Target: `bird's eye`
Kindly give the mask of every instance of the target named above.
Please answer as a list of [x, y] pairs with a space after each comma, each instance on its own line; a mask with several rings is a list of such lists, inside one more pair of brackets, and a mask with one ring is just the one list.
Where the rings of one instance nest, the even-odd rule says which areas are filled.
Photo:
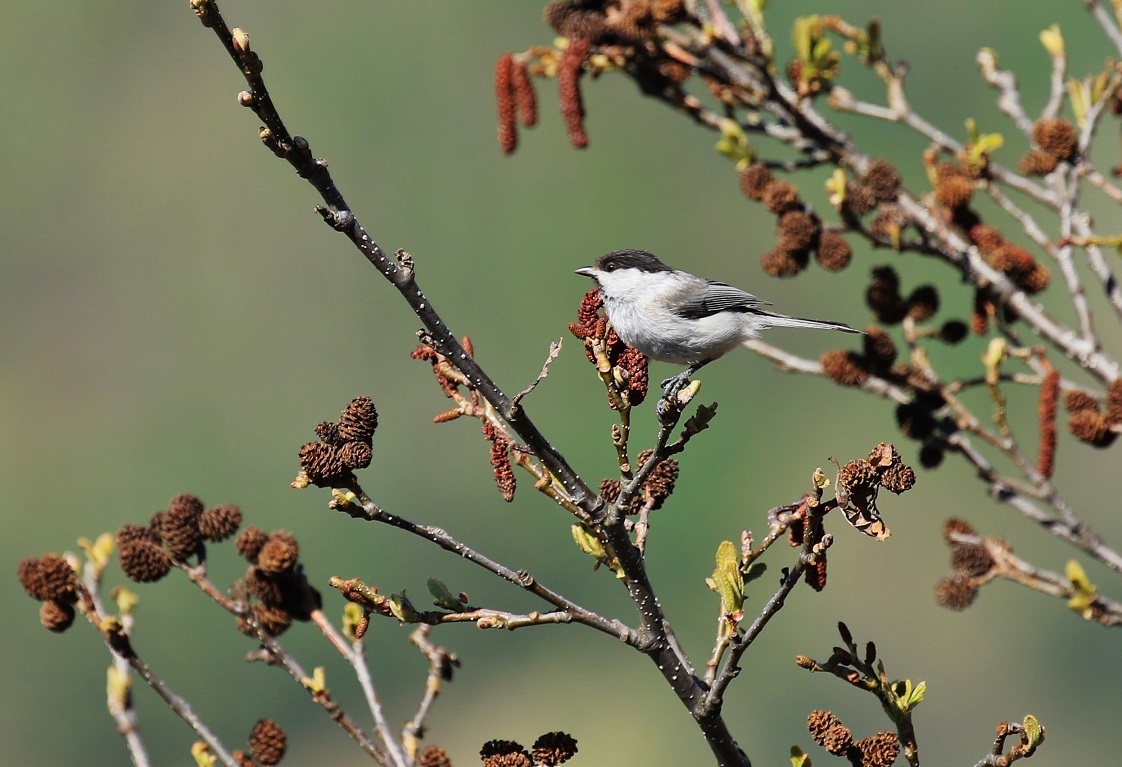
[[604, 265], [604, 270], [610, 272], [614, 270], [616, 266], [615, 262], [609, 262]]

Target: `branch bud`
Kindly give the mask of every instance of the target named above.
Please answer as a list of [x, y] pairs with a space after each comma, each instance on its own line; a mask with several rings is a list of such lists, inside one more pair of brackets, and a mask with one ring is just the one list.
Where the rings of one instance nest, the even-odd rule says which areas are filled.
[[235, 50], [239, 55], [244, 58], [251, 51], [250, 47], [248, 34], [240, 28], [236, 27], [232, 31], [232, 43]]

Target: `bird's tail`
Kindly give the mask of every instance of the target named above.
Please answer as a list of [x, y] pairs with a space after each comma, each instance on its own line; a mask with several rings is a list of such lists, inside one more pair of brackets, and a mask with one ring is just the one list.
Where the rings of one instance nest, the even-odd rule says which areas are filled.
[[846, 324], [837, 322], [813, 320], [787, 316], [765, 311], [754, 312], [762, 328], [775, 327], [790, 327], [826, 329], [837, 330], [850, 333], [862, 333], [863, 331], [853, 328]]

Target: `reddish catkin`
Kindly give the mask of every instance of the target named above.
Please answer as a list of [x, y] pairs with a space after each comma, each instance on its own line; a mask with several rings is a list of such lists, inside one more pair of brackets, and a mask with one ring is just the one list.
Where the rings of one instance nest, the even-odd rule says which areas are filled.
[[988, 331], [989, 309], [989, 301], [984, 292], [978, 289], [975, 293], [972, 313], [971, 318], [971, 329], [977, 335], [983, 335]]
[[808, 512], [805, 504], [802, 504], [796, 512], [802, 517], [793, 519], [788, 528], [788, 534], [789, 544], [793, 547], [797, 547], [802, 545], [804, 541], [806, 532], [809, 526]]
[[[598, 312], [599, 308], [603, 305], [603, 300], [599, 289], [593, 289], [587, 293], [583, 297], [577, 312], [578, 327], [584, 330], [591, 332], [595, 327], [597, 322], [600, 318]], [[573, 331], [575, 335], [577, 331]]]
[[512, 82], [513, 72], [515, 67], [512, 53], [505, 53], [497, 60], [495, 72], [495, 89], [499, 120], [498, 127], [498, 139], [503, 153], [509, 155], [516, 149], [518, 139], [516, 123], [516, 107], [515, 94]]
[[1038, 411], [1040, 423], [1040, 442], [1037, 468], [1043, 478], [1048, 479], [1053, 475], [1055, 464], [1055, 454], [1057, 442], [1056, 417], [1060, 390], [1060, 372], [1054, 369], [1049, 369], [1045, 376], [1041, 386]]
[[583, 63], [589, 51], [589, 41], [583, 38], [575, 37], [570, 39], [559, 64], [558, 78], [561, 110], [571, 144], [575, 148], [585, 148], [588, 143], [588, 138], [584, 125], [584, 108], [578, 81], [583, 72]]
[[512, 70], [512, 83], [517, 105], [519, 122], [526, 127], [533, 127], [537, 124], [538, 112], [536, 94], [527, 68], [524, 62], [514, 60]]
[[454, 408], [437, 414], [433, 419], [433, 423], [444, 423], [459, 418], [464, 414], [463, 411], [458, 408]]
[[513, 500], [516, 485], [516, 481], [509, 455], [510, 440], [500, 435], [491, 443], [491, 461], [494, 477], [503, 500], [509, 503]]
[[824, 550], [813, 566], [807, 568], [805, 572], [805, 580], [810, 587], [817, 592], [821, 592], [825, 588], [827, 576], [827, 562]]

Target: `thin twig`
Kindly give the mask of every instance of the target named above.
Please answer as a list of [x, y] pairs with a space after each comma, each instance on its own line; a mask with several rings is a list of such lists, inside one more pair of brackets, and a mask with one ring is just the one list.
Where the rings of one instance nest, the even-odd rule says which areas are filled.
[[[936, 234], [940, 243], [938, 255], [955, 267], [974, 283], [988, 288], [995, 297], [1007, 303], [1039, 333], [1106, 383], [1120, 375], [1120, 368], [1117, 361], [1107, 356], [1098, 346], [1053, 319], [1006, 275], [991, 267], [972, 246], [956, 233], [951, 231], [926, 208], [903, 191], [897, 201], [906, 214], [914, 220], [920, 230]], [[776, 80], [769, 80], [770, 89], [762, 89], [758, 71], [751, 75], [728, 54], [718, 50], [699, 36], [680, 35], [678, 43], [700, 58], [708, 58], [716, 65], [715, 69], [735, 83], [741, 83], [781, 96], [790, 93], [789, 88]], [[859, 152], [840, 134], [830, 129], [816, 112], [804, 103], [795, 117], [781, 106], [769, 103], [762, 105], [816, 132], [815, 137], [841, 154], [847, 164], [855, 168], [865, 167], [869, 159]], [[964, 150], [963, 145], [924, 120], [908, 105], [900, 81], [895, 89], [890, 89], [892, 108], [879, 114], [882, 118], [905, 124], [947, 151], [958, 153]], [[992, 162], [986, 169], [992, 179], [1018, 190], [1049, 206], [1056, 207], [1061, 204], [1054, 193]], [[854, 108], [855, 101], [851, 99], [843, 107]]]
[[995, 297], [1011, 306], [1033, 329], [1066, 354], [1074, 358], [1089, 372], [1108, 382], [1119, 376], [1120, 370], [1118, 362], [1098, 348], [1094, 341], [1085, 339], [1047, 314], [1041, 305], [985, 261], [975, 247], [965, 242], [960, 235], [940, 226], [934, 216], [923, 206], [902, 192], [897, 203], [924, 227], [937, 234], [945, 243], [944, 258], [957, 266], [977, 283], [986, 285]]
[[235, 45], [232, 34], [222, 18], [215, 0], [194, 0], [193, 6], [203, 22], [213, 30], [245, 77], [250, 89], [242, 103], [253, 111], [267, 127], [261, 136], [267, 146], [292, 165], [300, 176], [311, 182], [325, 203], [316, 210], [332, 228], [346, 235], [378, 272], [397, 289], [427, 329], [440, 349], [497, 411], [564, 487], [574, 504], [588, 513], [594, 512], [603, 501], [585, 484], [560, 453], [545, 437], [521, 407], [505, 394], [475, 360], [467, 354], [416, 281], [416, 271], [411, 257], [407, 263], [389, 257], [358, 221], [335, 184], [323, 160], [315, 159], [306, 140], [290, 133], [274, 106], [260, 72], [260, 60], [248, 46], [248, 36], [242, 46]]
[[[1074, 523], [1060, 519], [1044, 510], [1002, 477], [982, 454], [978, 452], [964, 434], [956, 433], [946, 437], [947, 446], [960, 454], [974, 467], [980, 477], [987, 482], [990, 497], [1011, 506], [1052, 534], [1080, 548], [1113, 570], [1122, 572], [1122, 556], [1103, 541], [1101, 537], [1080, 520]], [[1055, 495], [1041, 500], [1052, 504], [1057, 511], [1064, 510], [1066, 516], [1075, 516]]]
[[[107, 707], [116, 724], [118, 733], [125, 739], [134, 767], [149, 767], [150, 761], [146, 747], [138, 729], [136, 712], [132, 702], [131, 687], [131, 670], [126, 660], [116, 653], [111, 653], [112, 665], [109, 672], [110, 680], [107, 684]], [[116, 679], [111, 678], [115, 673]]]
[[[1000, 539], [988, 539], [976, 534], [955, 531], [949, 533], [949, 539], [954, 543], [985, 547], [987, 554], [994, 563], [989, 573], [976, 579], [979, 586], [996, 578], [1006, 579], [1048, 595], [1063, 599], [1070, 599], [1077, 593], [1070, 580], [1063, 575], [1034, 565], [1014, 555], [1007, 543]], [[1094, 612], [1093, 619], [1106, 626], [1122, 625], [1122, 603], [1097, 594], [1094, 599]]]
[[531, 393], [544, 378], [548, 376], [549, 368], [550, 363], [559, 355], [562, 345], [562, 338], [555, 342], [551, 342], [548, 355], [537, 378], [528, 386], [512, 398], [512, 405], [517, 406], [524, 397]]
[[188, 575], [191, 582], [223, 609], [246, 623], [254, 632], [261, 643], [263, 655], [250, 655], [282, 667], [311, 695], [313, 700], [365, 751], [377, 762], [385, 767], [394, 767], [385, 753], [379, 749], [331, 696], [326, 689], [314, 689], [309, 683], [310, 677], [291, 654], [286, 651], [261, 625], [245, 601], [230, 598], [224, 594], [206, 577], [205, 562], [195, 566], [176, 561], [177, 566]]
[[1092, 14], [1095, 19], [1100, 25], [1107, 36], [1115, 46], [1122, 55], [1122, 31], [1120, 31], [1116, 20], [1107, 9], [1101, 0], [1083, 0], [1083, 3]]
[[237, 767], [237, 762], [230, 753], [226, 751], [217, 737], [200, 719], [187, 700], [177, 694], [141, 659], [133, 653], [123, 657], [128, 664], [169, 707], [194, 730], [197, 735], [206, 743], [213, 755], [227, 767]]
[[1065, 55], [1051, 55], [1052, 67], [1050, 79], [1049, 97], [1041, 113], [1041, 119], [1053, 119], [1060, 113], [1066, 93], [1065, 84], [1067, 59]]
[[1033, 121], [1024, 110], [1022, 105], [1016, 77], [1011, 71], [998, 69], [995, 55], [988, 49], [984, 49], [976, 55], [976, 61], [986, 82], [1000, 91], [1001, 95], [998, 100], [998, 107], [1013, 120], [1018, 130], [1027, 136], [1031, 134], [1033, 127]]
[[487, 608], [478, 608], [459, 612], [420, 611], [415, 617], [417, 621], [431, 625], [438, 625], [462, 623], [471, 623], [480, 628], [487, 629], [500, 628], [510, 630], [533, 626], [574, 623], [573, 614], [565, 610], [555, 610], [543, 613], [535, 612], [522, 614]]
[[357, 503], [339, 504], [338, 510], [354, 518], [379, 522], [405, 531], [429, 541], [529, 592], [571, 615], [573, 622], [582, 623], [633, 646], [637, 641], [635, 631], [617, 620], [610, 620], [582, 607], [542, 584], [524, 570], [515, 571], [489, 558], [453, 537], [442, 528], [420, 525], [385, 511], [377, 504], [357, 484], [351, 488]]
[[[110, 622], [101, 604], [101, 578], [91, 567], [86, 567], [83, 582], [85, 594], [77, 606], [101, 636], [113, 657], [113, 666], [126, 665], [138, 674], [143, 681], [193, 730], [225, 767], [238, 767], [237, 762], [218, 738], [192, 708], [191, 703], [171, 689], [137, 654], [127, 630], [128, 624], [123, 620], [118, 631], [108, 627]], [[137, 751], [132, 750], [132, 743], [126, 733], [130, 753], [136, 758]]]
[[672, 422], [665, 422], [661, 424], [656, 439], [655, 445], [646, 461], [634, 474], [630, 480], [621, 487], [620, 493], [615, 503], [608, 508], [606, 519], [615, 522], [622, 520], [624, 514], [635, 494], [641, 489], [643, 484], [661, 461], [671, 454], [667, 452], [667, 444], [672, 433], [678, 422], [676, 417]]
[[405, 758], [386, 721], [383, 710], [366, 661], [363, 642], [357, 639], [349, 645], [327, 618], [323, 611], [317, 609], [311, 614], [311, 619], [336, 649], [352, 667], [365, 699], [379, 737], [395, 767], [409, 767], [409, 760]]
[[364, 651], [365, 646], [362, 640], [356, 640], [349, 655], [349, 660], [354, 670], [373, 718], [376, 730], [392, 762], [399, 767], [409, 767], [411, 761], [406, 759], [386, 720], [383, 709], [367, 665]]
[[1122, 203], [1122, 189], [1113, 184], [1099, 171], [1093, 167], [1085, 163], [1080, 163], [1076, 168], [1077, 173], [1095, 187], [1105, 194], [1113, 201], [1117, 203]]
[[[965, 434], [957, 432], [944, 437], [947, 445], [966, 459], [986, 483], [991, 497], [1014, 508], [1049, 532], [1085, 551], [1112, 569], [1122, 572], [1122, 555], [1112, 548], [1092, 529], [1054, 492], [1038, 499], [1049, 504], [1064, 520], [1046, 512], [1031, 499], [1035, 492], [1023, 492], [1014, 481], [999, 474], [992, 465], [973, 445]], [[757, 340], [745, 345], [777, 363], [780, 369], [825, 377], [820, 363], [784, 351]], [[901, 403], [911, 402], [911, 396], [899, 387], [875, 376], [871, 376], [858, 386], [862, 390]], [[946, 388], [948, 393], [954, 389]]]
[[246, 610], [240, 616], [254, 630], [262, 646], [259, 652], [249, 655], [250, 659], [259, 659], [271, 664], [279, 665], [311, 695], [313, 701], [324, 709], [325, 713], [333, 720], [375, 761], [384, 767], [394, 767], [388, 755], [374, 744], [364, 730], [357, 725], [333, 697], [327, 689], [317, 687], [313, 682], [314, 677], [306, 672], [295, 658], [282, 647], [276, 640], [264, 630], [251, 612]]
[[[740, 663], [744, 654], [770, 621], [781, 609], [787, 597], [795, 587], [812, 561], [811, 550], [813, 546], [812, 537], [808, 536], [803, 549], [794, 565], [783, 580], [780, 586], [746, 630], [730, 639], [728, 656], [699, 705], [701, 711], [719, 710], [725, 692], [732, 681], [740, 672]], [[826, 534], [817, 545], [827, 548], [830, 544], [830, 536]]]
[[428, 660], [429, 665], [424, 694], [415, 714], [402, 728], [402, 739], [411, 753], [415, 752], [433, 703], [440, 693], [443, 681], [451, 678], [451, 668], [459, 663], [456, 657], [443, 648], [431, 642], [429, 636], [432, 627], [428, 625], [421, 625], [410, 635], [410, 642], [415, 645]]
[[[132, 682], [131, 669], [126, 658], [110, 648], [111, 666], [107, 674], [107, 708], [126, 744], [135, 767], [149, 767], [150, 759], [137, 725], [138, 719], [131, 694]], [[82, 582], [95, 614], [101, 616], [106, 614], [100, 597], [101, 573], [92, 557], [87, 559], [82, 569]], [[121, 633], [126, 636], [131, 636], [135, 618], [130, 611], [120, 616], [122, 626]]]
[[[1088, 262], [1092, 270], [1098, 278], [1101, 286], [1117, 315], [1122, 319], [1122, 286], [1114, 272], [1107, 262], [1101, 249], [1096, 245], [1087, 245], [1085, 249], [1088, 257]], [[1075, 235], [1085, 238], [1092, 235], [1088, 217], [1084, 215], [1072, 217], [1072, 225]]]

